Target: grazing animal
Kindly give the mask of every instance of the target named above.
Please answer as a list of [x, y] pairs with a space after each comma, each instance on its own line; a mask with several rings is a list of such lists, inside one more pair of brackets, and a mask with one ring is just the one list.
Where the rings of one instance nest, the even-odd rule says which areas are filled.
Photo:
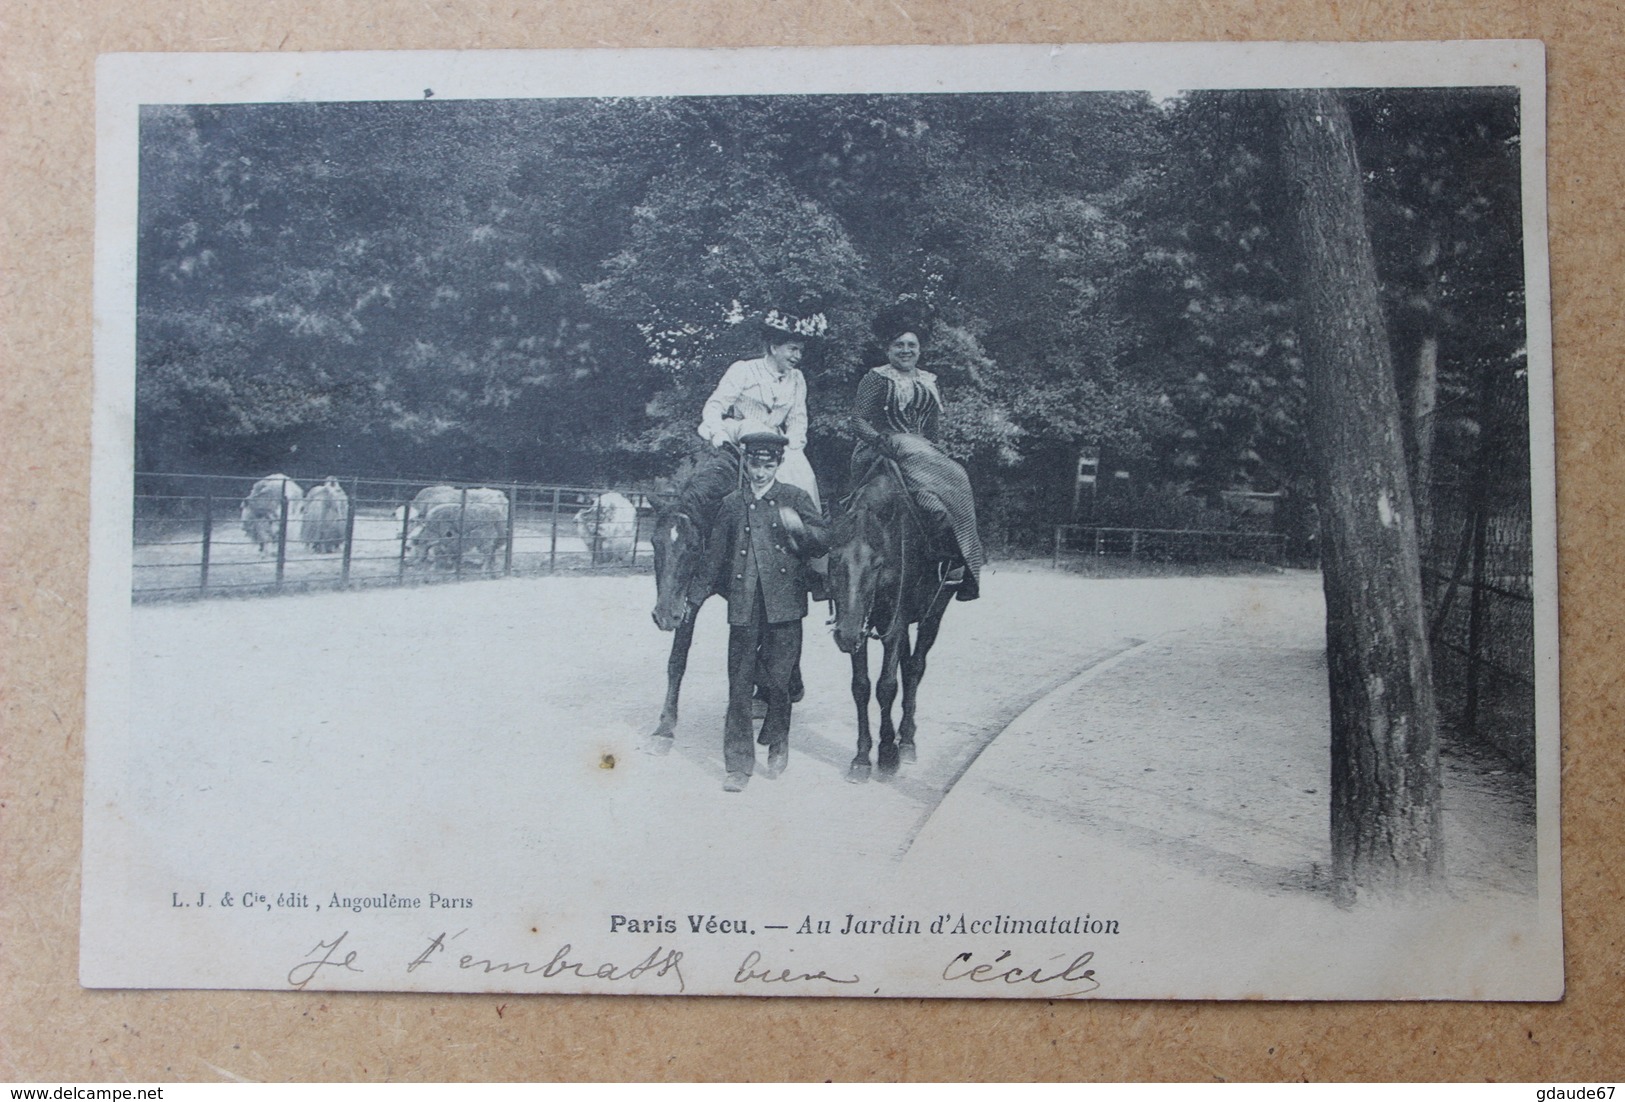
[[466, 490], [468, 502], [491, 506], [499, 510], [502, 520], [505, 538], [509, 516], [510, 502], [507, 493], [501, 490], [485, 487], [476, 487]]
[[432, 506], [438, 504], [459, 502], [462, 498], [462, 491], [449, 485], [433, 485], [418, 491], [409, 506], [398, 507], [394, 512], [395, 521], [406, 521], [410, 516], [410, 524], [414, 526], [420, 524]]
[[[869, 704], [871, 686], [867, 653], [868, 639], [878, 639], [884, 647], [880, 673], [873, 687], [880, 717], [879, 769], [883, 777], [896, 773], [900, 761], [914, 761], [917, 691], [954, 588], [942, 580], [952, 553], [946, 533], [929, 530], [926, 514], [913, 504], [894, 466], [882, 463], [873, 468], [867, 480], [855, 490], [835, 524], [830, 561], [831, 586], [835, 609], [835, 643], [852, 661], [851, 688], [857, 711], [857, 749], [848, 771], [848, 780], [866, 782], [871, 775]], [[901, 670], [902, 698], [901, 722], [894, 728], [892, 714]]]
[[726, 450], [713, 450], [701, 457], [686, 477], [681, 476], [675, 494], [658, 501], [652, 537], [657, 599], [651, 616], [659, 630], [675, 632], [668, 659], [666, 699], [654, 735], [669, 741], [673, 737], [678, 717], [678, 703], [698, 610], [687, 602], [692, 585], [703, 569], [705, 546], [722, 499], [739, 486], [740, 470], [736, 454]]
[[437, 504], [430, 507], [423, 521], [409, 537], [409, 554], [416, 563], [441, 569], [458, 569], [467, 564], [488, 571], [494, 570], [496, 558], [507, 543], [507, 510], [504, 504], [500, 505], [487, 501], [475, 501]]
[[636, 537], [637, 511], [632, 502], [620, 493], [611, 491], [597, 496], [591, 505], [576, 514], [575, 521], [577, 533], [592, 553], [592, 562], [607, 562], [622, 561], [631, 557]]
[[350, 506], [348, 497], [335, 477], [329, 476], [323, 483], [311, 489], [304, 499], [301, 539], [313, 552], [330, 553], [339, 551], [344, 545]]
[[250, 541], [256, 544], [262, 555], [284, 538], [283, 523], [291, 525], [300, 519], [304, 494], [300, 486], [285, 475], [276, 472], [257, 481], [241, 505], [241, 520], [243, 528]]
[[[468, 501], [485, 503], [501, 506], [505, 515], [509, 505], [508, 496], [504, 491], [482, 487], [463, 489], [444, 484], [426, 487], [418, 492], [409, 506], [411, 521], [414, 525], [423, 521], [432, 505], [463, 502], [465, 493]], [[394, 512], [394, 517], [397, 521], [406, 519], [408, 507], [398, 507]]]

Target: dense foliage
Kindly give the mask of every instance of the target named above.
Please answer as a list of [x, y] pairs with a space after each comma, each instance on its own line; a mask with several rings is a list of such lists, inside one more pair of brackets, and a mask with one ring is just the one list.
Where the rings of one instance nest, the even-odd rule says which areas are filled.
[[[1282, 274], [1276, 133], [1270, 93], [1196, 93], [1160, 105], [1139, 92], [952, 96], [811, 96], [149, 107], [142, 116], [136, 462], [142, 470], [256, 473], [268, 470], [585, 483], [627, 482], [666, 473], [694, 443], [700, 403], [730, 360], [756, 353], [745, 317], [769, 307], [826, 314], [832, 331], [806, 360], [814, 418], [811, 457], [822, 479], [839, 487], [850, 445], [840, 425], [860, 372], [881, 361], [867, 324], [899, 296], [914, 296], [936, 312], [926, 366], [940, 373], [949, 405], [944, 441], [979, 483], [994, 540], [1068, 517], [1079, 448], [1102, 448], [1108, 468], [1132, 471], [1137, 493], [1193, 493], [1215, 507], [1228, 489], [1303, 494], [1304, 395], [1293, 286]], [[1523, 339], [1516, 99], [1509, 93], [1437, 90], [1350, 94], [1392, 334], [1407, 386], [1425, 347], [1447, 433], [1471, 433], [1473, 379], [1518, 368]]]

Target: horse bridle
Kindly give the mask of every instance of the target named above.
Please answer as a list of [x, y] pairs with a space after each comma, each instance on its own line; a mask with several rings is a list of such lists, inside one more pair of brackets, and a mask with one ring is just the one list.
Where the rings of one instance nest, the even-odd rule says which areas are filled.
[[[688, 511], [683, 509], [676, 509], [661, 518], [660, 529], [664, 529], [680, 519], [688, 522], [692, 529], [699, 534], [702, 542], [705, 538], [702, 527]], [[688, 602], [686, 591], [683, 595], [684, 610], [683, 623], [692, 617], [697, 607]], [[661, 538], [658, 531], [655, 539]], [[701, 554], [703, 557], [703, 545]]]

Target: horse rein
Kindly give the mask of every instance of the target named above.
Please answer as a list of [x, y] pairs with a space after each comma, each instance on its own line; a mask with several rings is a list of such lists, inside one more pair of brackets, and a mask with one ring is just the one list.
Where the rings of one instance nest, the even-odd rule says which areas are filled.
[[[897, 595], [894, 600], [891, 621], [883, 634], [870, 621], [874, 600], [872, 596], [863, 622], [868, 629], [868, 638], [882, 641], [894, 635], [904, 614], [903, 607], [907, 576], [907, 537], [911, 519], [917, 527], [922, 524], [896, 462], [888, 457], [885, 461], [889, 464], [899, 481], [899, 486], [908, 511], [898, 514], [899, 542]], [[902, 622], [906, 631], [906, 620]]]
[[[871, 596], [862, 621], [867, 639], [884, 640], [895, 632], [902, 616], [907, 577], [907, 537], [911, 520], [923, 537], [925, 533], [924, 522], [908, 487], [908, 482], [895, 458], [883, 454], [877, 456], [871, 471], [882, 466], [889, 470], [896, 480], [906, 511], [899, 514], [899, 554], [897, 592], [890, 623], [883, 633], [872, 622], [873, 605], [878, 593]], [[940, 577], [938, 587], [927, 607], [940, 597], [947, 580]], [[843, 499], [842, 506], [849, 509], [851, 501], [858, 495], [855, 491]], [[831, 602], [832, 611], [835, 603], [832, 597]]]
[[[895, 633], [903, 613], [903, 602], [906, 580], [908, 517], [899, 515], [899, 532], [898, 581], [891, 621], [885, 633], [881, 635], [871, 624], [870, 629], [871, 638], [882, 640], [890, 637]], [[905, 488], [905, 500], [908, 495]], [[906, 620], [903, 625], [906, 631]]]

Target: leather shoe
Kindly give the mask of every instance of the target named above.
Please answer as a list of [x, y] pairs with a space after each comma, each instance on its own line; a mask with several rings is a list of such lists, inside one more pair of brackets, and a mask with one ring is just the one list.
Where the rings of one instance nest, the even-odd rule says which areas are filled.
[[750, 774], [742, 772], [728, 772], [723, 787], [725, 792], [742, 792], [750, 780]]
[[762, 769], [763, 776], [770, 778], [775, 778], [783, 773], [787, 766], [788, 758], [788, 746], [770, 746], [768, 752], [765, 764]]

